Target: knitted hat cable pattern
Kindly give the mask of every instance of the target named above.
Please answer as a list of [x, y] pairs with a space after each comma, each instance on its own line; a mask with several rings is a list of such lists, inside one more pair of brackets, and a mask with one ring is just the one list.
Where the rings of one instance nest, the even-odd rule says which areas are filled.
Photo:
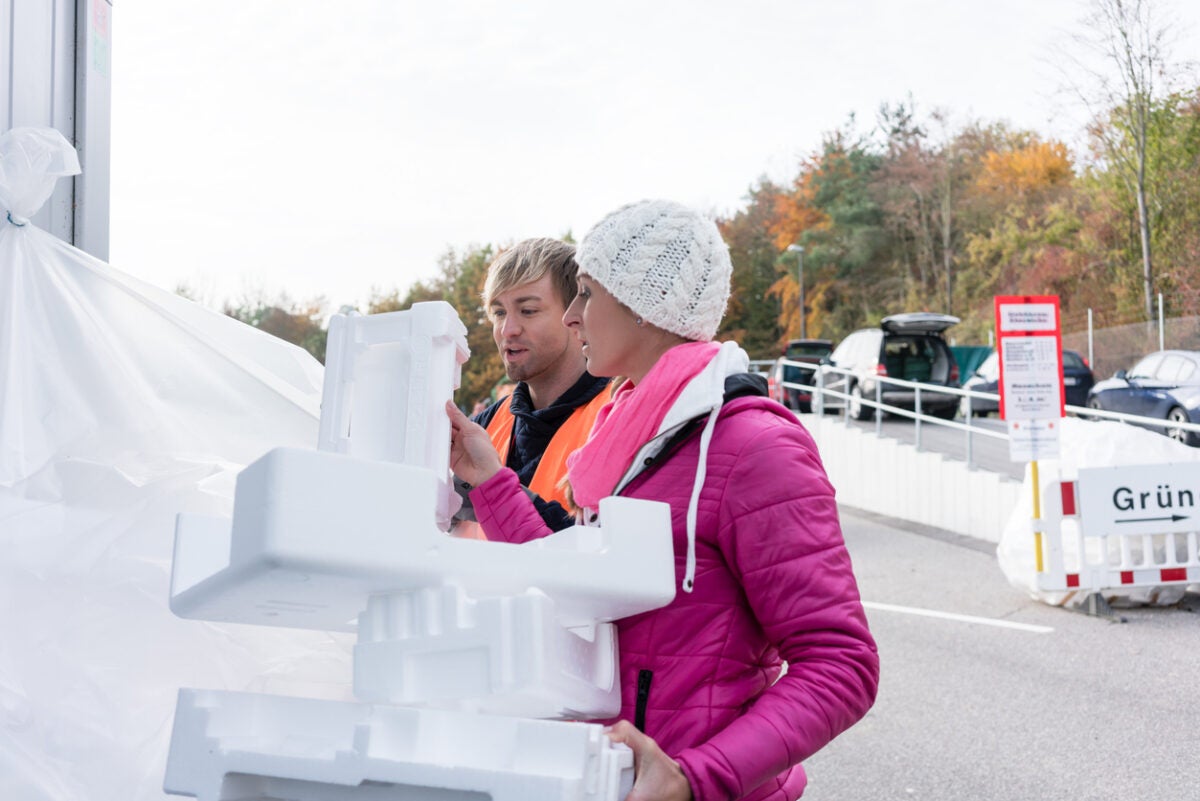
[[729, 298], [732, 269], [728, 249], [714, 223], [686, 206], [666, 200], [644, 200], [624, 206], [608, 215], [593, 227], [578, 246], [577, 258], [581, 272], [594, 278], [614, 297], [648, 323], [694, 341], [712, 341], [717, 331]]

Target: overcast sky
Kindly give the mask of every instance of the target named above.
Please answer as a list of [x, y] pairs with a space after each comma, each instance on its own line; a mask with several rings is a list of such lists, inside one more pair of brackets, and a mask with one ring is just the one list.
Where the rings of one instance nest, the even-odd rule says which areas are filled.
[[[719, 213], [734, 212], [759, 176], [788, 181], [801, 160], [852, 113], [868, 128], [880, 103], [914, 97], [919, 111], [947, 108], [957, 121], [999, 119], [1061, 137], [1075, 137], [1080, 117], [1062, 104], [1057, 56], [1085, 9], [1079, 0], [686, 0], [644, 0], [410, 3], [399, 0], [208, 0], [202, 3], [119, 0], [113, 17], [112, 227], [111, 264], [170, 290], [185, 282], [209, 304], [244, 295], [288, 293], [295, 301], [324, 295], [331, 310], [436, 274], [438, 258], [449, 249], [571, 232], [580, 237], [602, 215], [625, 202], [657, 195]], [[1179, 6], [1189, 27], [1176, 55], [1198, 59], [1195, 30], [1200, 9]]]

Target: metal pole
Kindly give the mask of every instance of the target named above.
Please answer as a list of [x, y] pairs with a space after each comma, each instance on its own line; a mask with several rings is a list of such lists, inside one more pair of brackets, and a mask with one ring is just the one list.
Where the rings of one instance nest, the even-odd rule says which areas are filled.
[[883, 413], [881, 408], [882, 402], [882, 390], [883, 382], [877, 379], [875, 386], [875, 433], [877, 438], [882, 437], [882, 421]]
[[825, 372], [822, 368], [824, 366], [819, 364], [815, 372], [816, 382], [816, 386], [812, 406], [813, 412], [819, 417], [823, 417], [824, 413], [824, 390]]
[[1088, 367], [1095, 370], [1094, 352], [1093, 354], [1094, 343], [1093, 310], [1089, 307], [1087, 311], [1087, 323], [1088, 335], [1087, 339], [1088, 345]]
[[1158, 317], [1159, 339], [1159, 351], [1165, 350], [1164, 329], [1163, 300], [1162, 293], [1159, 293], [1157, 297], [1158, 305]]
[[[800, 336], [802, 339], [807, 338], [806, 329], [805, 277], [803, 266], [804, 250], [801, 246], [798, 251], [799, 298], [800, 310]], [[1161, 318], [1161, 293], [1159, 297], [1160, 303], [1160, 320]]]
[[804, 246], [793, 244], [787, 247], [787, 252], [793, 252], [797, 254], [798, 266], [799, 306], [800, 338], [806, 338], [805, 292], [805, 283], [803, 265]]
[[965, 413], [964, 420], [966, 428], [966, 458], [968, 469], [972, 471], [976, 469], [973, 458], [973, 444], [972, 421], [972, 405], [970, 401], [970, 395], [964, 397], [965, 403]]
[[920, 384], [919, 383], [914, 386], [914, 407], [915, 413], [914, 422], [915, 424], [914, 429], [915, 447], [917, 451], [921, 451], [922, 440], [921, 436], [922, 428], [922, 422], [921, 417], [922, 413], [921, 392]]

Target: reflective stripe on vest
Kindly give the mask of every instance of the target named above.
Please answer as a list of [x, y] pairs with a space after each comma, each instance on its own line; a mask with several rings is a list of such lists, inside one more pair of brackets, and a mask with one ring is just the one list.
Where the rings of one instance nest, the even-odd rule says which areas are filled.
[[[564, 487], [558, 486], [567, 472], [566, 458], [586, 442], [598, 412], [611, 399], [607, 387], [587, 403], [575, 409], [557, 430], [547, 445], [528, 488], [547, 501], [558, 501], [566, 510], [571, 511]], [[486, 429], [503, 463], [507, 465], [515, 418], [510, 409], [511, 396], [497, 408]]]

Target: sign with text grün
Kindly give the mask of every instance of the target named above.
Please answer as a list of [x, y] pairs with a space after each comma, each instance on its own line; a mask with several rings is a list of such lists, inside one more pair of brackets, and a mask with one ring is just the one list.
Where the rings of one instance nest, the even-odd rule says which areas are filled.
[[1149, 465], [1092, 468], [1080, 468], [1078, 475], [1081, 529], [1085, 536], [1102, 536], [1114, 534], [1159, 534], [1200, 530], [1200, 461]]

